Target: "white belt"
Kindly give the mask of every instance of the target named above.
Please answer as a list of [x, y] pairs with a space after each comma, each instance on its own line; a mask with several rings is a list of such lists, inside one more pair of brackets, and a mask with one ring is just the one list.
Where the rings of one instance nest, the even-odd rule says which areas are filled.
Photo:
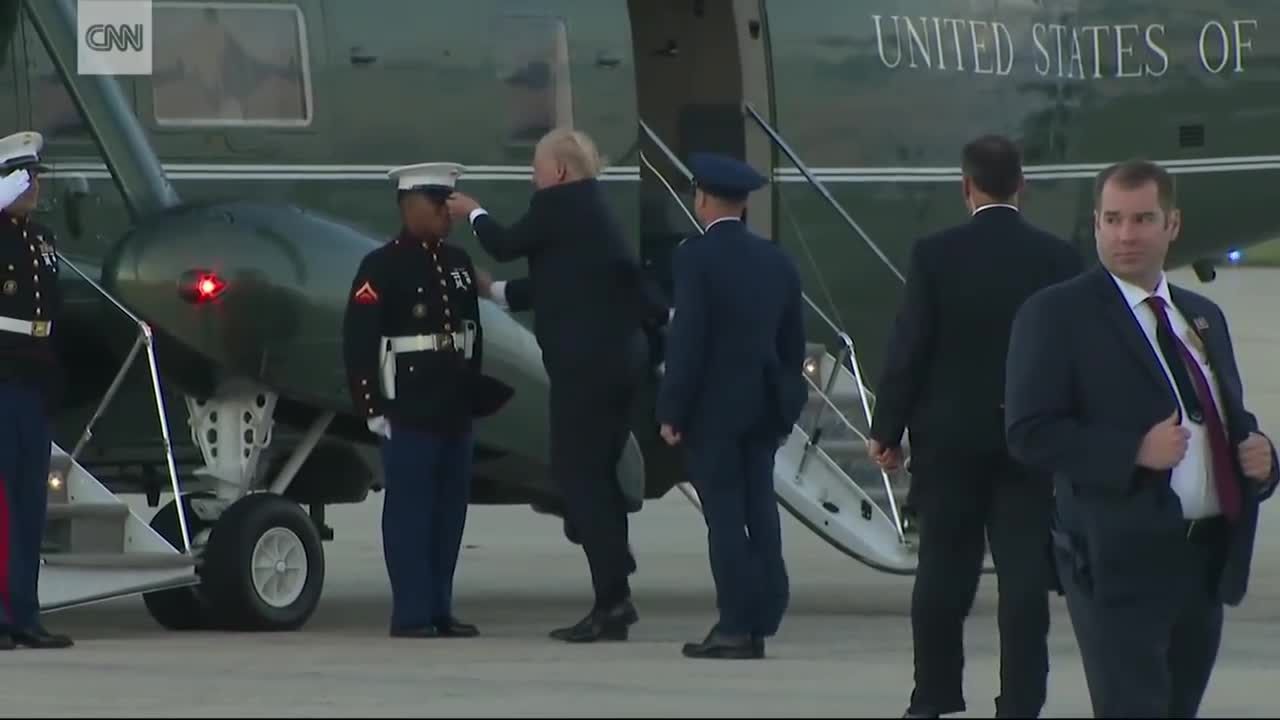
[[463, 332], [439, 333], [410, 336], [383, 337], [379, 347], [380, 354], [379, 363], [381, 370], [380, 377], [384, 396], [393, 401], [396, 397], [395, 381], [396, 369], [395, 355], [429, 351], [460, 352], [467, 359], [471, 359], [478, 330], [477, 324], [471, 320], [463, 320], [464, 328]]
[[427, 351], [449, 351], [456, 350], [460, 351], [465, 348], [466, 336], [464, 332], [455, 332], [425, 335], [390, 337], [386, 338], [392, 351], [398, 354]]
[[42, 320], [38, 321], [17, 319], [6, 317], [0, 317], [0, 330], [34, 337], [48, 337], [53, 330], [53, 322]]

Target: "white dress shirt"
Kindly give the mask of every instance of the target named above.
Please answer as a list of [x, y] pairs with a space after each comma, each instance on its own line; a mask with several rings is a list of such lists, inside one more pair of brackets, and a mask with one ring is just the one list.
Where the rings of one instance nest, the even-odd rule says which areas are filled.
[[717, 219], [708, 224], [704, 229], [704, 234], [717, 224], [724, 222], [741, 222], [741, 218], [736, 216], [726, 216]]
[[984, 205], [978, 207], [973, 210], [971, 216], [975, 216], [982, 211], [993, 208], [1004, 208], [1013, 210], [1016, 212], [1020, 211], [1016, 206], [1005, 203], [994, 203], [990, 204]]
[[[1181, 503], [1185, 519], [1197, 519], [1215, 516], [1221, 513], [1215, 485], [1212, 481], [1212, 457], [1207, 425], [1192, 423], [1187, 417], [1186, 406], [1177, 387], [1168, 364], [1158, 344], [1156, 310], [1145, 301], [1152, 294], [1139, 287], [1112, 275], [1149, 343], [1176, 396], [1182, 411], [1182, 426], [1190, 432], [1187, 451], [1181, 462], [1172, 469], [1171, 484]], [[1208, 383], [1220, 416], [1225, 418], [1222, 402], [1215, 375], [1209, 365], [1205, 353], [1187, 339], [1193, 332], [1190, 325], [1171, 299], [1166, 278], [1162, 275], [1154, 295], [1163, 298], [1174, 334], [1196, 360]]]

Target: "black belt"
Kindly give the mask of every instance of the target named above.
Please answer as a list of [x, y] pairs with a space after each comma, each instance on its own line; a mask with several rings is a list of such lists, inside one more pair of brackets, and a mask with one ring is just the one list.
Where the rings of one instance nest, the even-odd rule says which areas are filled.
[[1195, 544], [1206, 544], [1218, 541], [1224, 536], [1228, 528], [1228, 524], [1225, 517], [1220, 515], [1210, 517], [1184, 521], [1185, 535], [1188, 541]]

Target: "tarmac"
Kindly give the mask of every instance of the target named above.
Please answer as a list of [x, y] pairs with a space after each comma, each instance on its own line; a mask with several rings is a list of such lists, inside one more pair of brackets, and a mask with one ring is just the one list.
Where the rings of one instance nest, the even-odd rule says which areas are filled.
[[[0, 688], [5, 716], [502, 716], [901, 717], [913, 685], [909, 611], [912, 580], [870, 570], [826, 544], [782, 511], [793, 600], [780, 635], [769, 643], [765, 662], [693, 661], [679, 655], [682, 642], [701, 639], [716, 617], [702, 518], [676, 490], [632, 517], [632, 540], [640, 568], [632, 583], [641, 619], [628, 643], [569, 646], [547, 639], [549, 629], [578, 620], [590, 606], [590, 586], [582, 550], [563, 539], [560, 522], [524, 507], [471, 508], [456, 584], [456, 615], [480, 626], [482, 637], [465, 640], [395, 640], [386, 636], [390, 597], [380, 542], [381, 494], [362, 505], [330, 508], [336, 540], [326, 544], [327, 582], [320, 608], [305, 629], [281, 634], [183, 633], [164, 631], [151, 620], [137, 596], [48, 615], [49, 629], [74, 635], [75, 649], [0, 653]], [[1270, 717], [1277, 711], [1274, 689], [1280, 660], [1280, 528], [1274, 503], [1264, 509], [1249, 594], [1240, 608], [1229, 608], [1218, 665], [1202, 709], [1202, 716]], [[1280, 274], [1274, 270], [1221, 268], [1216, 282], [1203, 286], [1188, 272], [1174, 273], [1174, 281], [1217, 300], [1227, 313], [1250, 405], [1265, 432], [1280, 433]], [[995, 579], [985, 577], [966, 631], [966, 693], [969, 710], [957, 717], [992, 717], [998, 681]], [[1047, 717], [1090, 717], [1091, 710], [1077, 648], [1063, 600], [1054, 595]]]

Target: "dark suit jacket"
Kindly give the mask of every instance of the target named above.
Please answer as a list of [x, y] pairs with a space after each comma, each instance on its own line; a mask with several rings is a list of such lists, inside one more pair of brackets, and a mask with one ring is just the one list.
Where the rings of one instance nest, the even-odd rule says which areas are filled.
[[1005, 452], [1003, 407], [1005, 358], [1013, 318], [1020, 305], [1037, 290], [1077, 275], [1084, 267], [1079, 255], [1069, 244], [1029, 224], [1016, 209], [994, 206], [977, 213], [964, 224], [921, 239], [912, 249], [902, 304], [894, 326], [876, 396], [870, 437], [889, 447], [900, 445], [904, 429], [910, 427], [912, 452], [916, 459], [937, 452], [982, 455]]
[[750, 233], [741, 221], [725, 221], [712, 225], [705, 235], [688, 240], [678, 248], [673, 259], [675, 311], [668, 333], [664, 374], [656, 409], [658, 423], [671, 425], [693, 444], [716, 438], [730, 438], [758, 430], [781, 436], [789, 434], [808, 397], [802, 370], [805, 350], [800, 277], [789, 257], [773, 243]]
[[631, 377], [644, 366], [645, 342], [642, 326], [650, 320], [666, 318], [667, 303], [647, 280], [614, 215], [604, 199], [598, 180], [586, 179], [534, 192], [527, 213], [511, 227], [504, 227], [488, 214], [477, 217], [472, 225], [480, 245], [499, 263], [528, 258], [529, 277], [512, 281], [505, 290], [511, 311], [534, 310], [534, 332], [542, 351], [544, 365], [551, 380]]
[[[1186, 535], [1181, 505], [1170, 484], [1171, 473], [1148, 470], [1135, 464], [1145, 433], [1178, 409], [1177, 398], [1152, 349], [1113, 278], [1100, 266], [1074, 280], [1049, 288], [1030, 299], [1016, 317], [1008, 357], [1007, 430], [1011, 453], [1021, 461], [1054, 473], [1058, 532], [1087, 567], [1095, 593], [1105, 599], [1156, 598], [1166, 593], [1181, 572], [1173, 547]], [[1191, 321], [1202, 318], [1209, 327], [1200, 332], [1225, 410], [1224, 419], [1233, 449], [1259, 426], [1247, 407], [1225, 316], [1210, 299], [1170, 284], [1172, 302]], [[1263, 491], [1241, 473], [1234, 461], [1244, 500], [1243, 514], [1232, 530], [1217, 596], [1232, 606], [1242, 601], [1247, 585], [1260, 502], [1273, 494], [1277, 476], [1274, 465], [1271, 485]]]

